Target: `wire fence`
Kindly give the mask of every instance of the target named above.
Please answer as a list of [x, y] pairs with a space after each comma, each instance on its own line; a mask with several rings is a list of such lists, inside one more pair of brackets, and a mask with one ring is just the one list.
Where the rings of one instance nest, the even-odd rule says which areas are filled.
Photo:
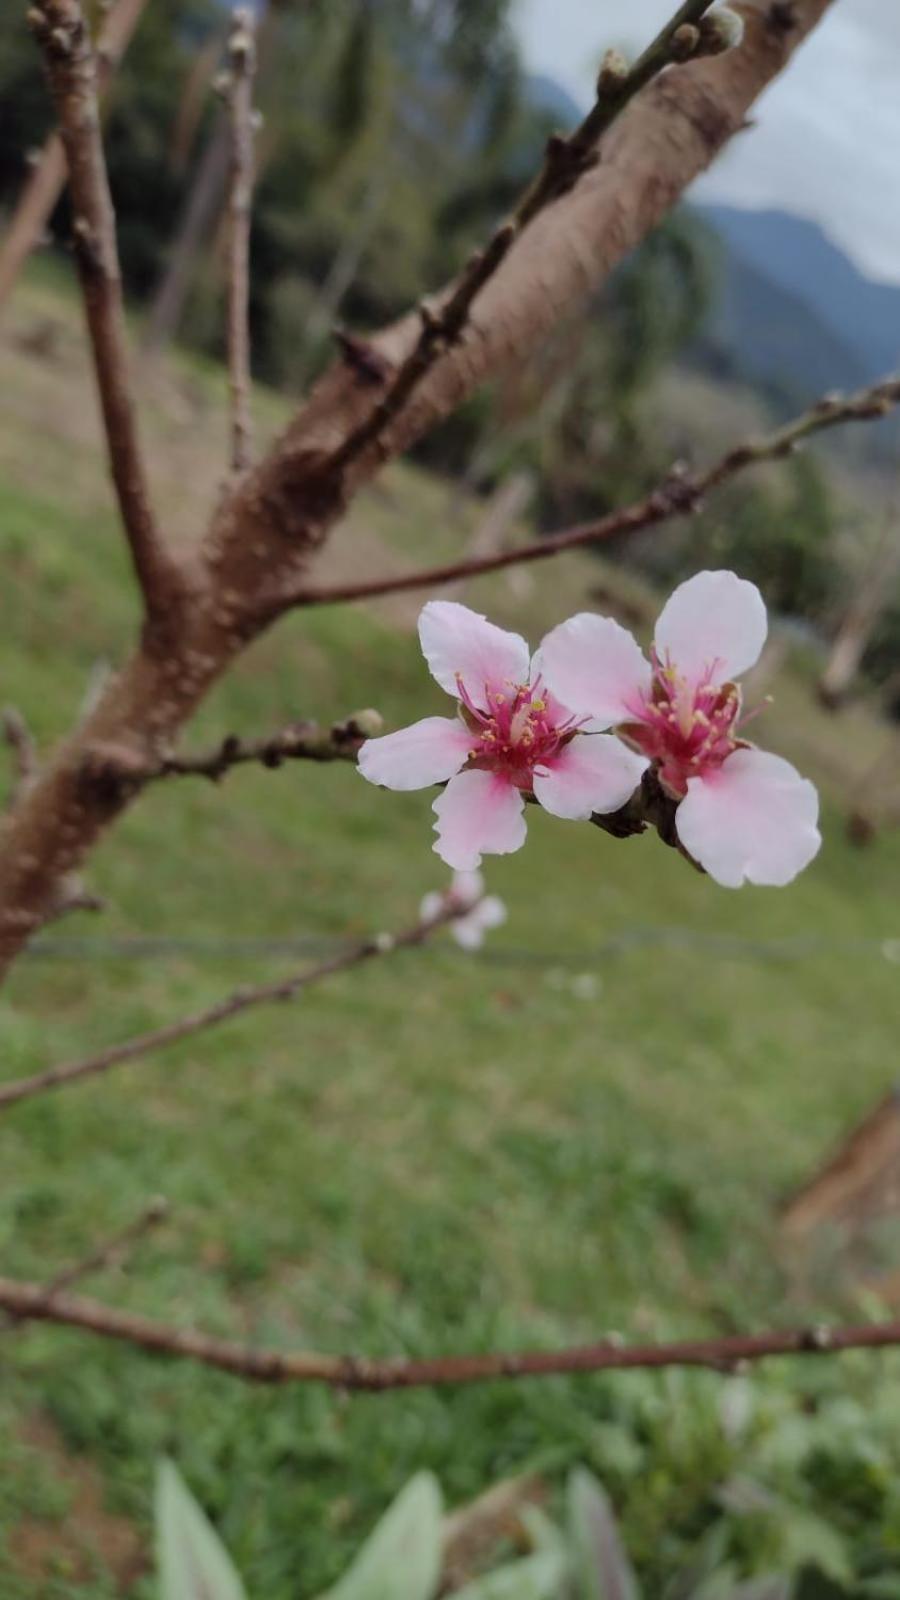
[[[849, 957], [874, 958], [900, 966], [900, 929], [896, 937], [831, 937], [812, 933], [763, 938], [673, 926], [639, 926], [624, 929], [595, 945], [578, 949], [543, 949], [499, 943], [488, 944], [477, 951], [477, 959], [499, 966], [526, 966], [585, 970], [606, 963], [611, 958], [649, 949], [693, 950], [725, 960], [801, 961], [839, 952]], [[351, 941], [343, 938], [308, 934], [288, 937], [168, 936], [77, 936], [49, 935], [34, 941], [27, 954], [31, 960], [80, 963], [157, 961], [168, 958], [198, 960], [265, 960], [282, 957], [325, 958], [349, 949]], [[472, 959], [471, 955], [445, 943], [442, 949], [454, 951], [461, 960]]]

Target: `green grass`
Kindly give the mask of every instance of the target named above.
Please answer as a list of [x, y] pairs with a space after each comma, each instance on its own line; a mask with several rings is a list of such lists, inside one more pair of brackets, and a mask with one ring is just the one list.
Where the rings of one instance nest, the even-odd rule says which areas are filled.
[[[338, 1350], [421, 1353], [581, 1340], [614, 1328], [634, 1337], [748, 1326], [846, 1309], [855, 1291], [838, 1269], [788, 1306], [772, 1211], [850, 1121], [882, 1094], [896, 1072], [898, 974], [877, 943], [898, 936], [899, 834], [885, 834], [865, 853], [846, 844], [834, 794], [827, 796], [822, 857], [789, 891], [720, 891], [651, 837], [622, 843], [534, 812], [527, 851], [490, 866], [489, 886], [507, 900], [510, 920], [483, 959], [466, 958], [448, 942], [388, 959], [83, 1086], [21, 1106], [3, 1118], [2, 1270], [40, 1279], [131, 1218], [157, 1191], [171, 1200], [172, 1220], [143, 1245], [136, 1266], [85, 1287], [122, 1305], [238, 1338]], [[504, 1473], [586, 1459], [615, 1482], [650, 1572], [671, 1540], [691, 1541], [728, 1452], [687, 1439], [691, 1396], [716, 1394], [719, 1378], [638, 1380], [661, 1416], [654, 1450], [624, 1465], [616, 1418], [632, 1379], [555, 1381], [348, 1400], [309, 1388], [270, 1392], [49, 1327], [2, 1335], [0, 1585], [2, 1599], [111, 1594], [103, 1550], [77, 1560], [60, 1529], [59, 1574], [34, 1575], [15, 1540], [22, 1517], [57, 1527], [68, 1494], [28, 1440], [29, 1418], [49, 1415], [68, 1449], [101, 1470], [110, 1506], [146, 1528], [153, 1457], [169, 1449], [217, 1520], [255, 1596], [308, 1597], [333, 1578], [371, 1518], [415, 1467], [433, 1465], [455, 1500]], [[351, 769], [295, 765], [275, 773], [239, 771], [218, 789], [188, 782], [154, 788], [97, 853], [90, 878], [111, 909], [51, 931], [60, 939], [159, 935], [213, 941], [207, 949], [142, 961], [83, 951], [80, 959], [24, 959], [0, 999], [4, 1078], [79, 1054], [298, 962], [213, 948], [220, 939], [331, 938], [404, 925], [445, 872], [431, 851], [430, 797], [375, 794]], [[0, 452], [0, 542], [7, 600], [0, 640], [0, 689], [48, 740], [72, 721], [93, 663], [122, 654], [135, 608], [86, 410], [77, 342], [66, 320], [64, 355], [47, 370], [9, 343], [0, 356], [17, 404]], [[218, 692], [191, 738], [268, 730], [295, 716], [336, 717], [373, 702], [394, 725], [439, 707], [403, 612], [321, 611], [292, 619], [256, 648]], [[445, 530], [447, 491], [408, 470], [395, 470], [354, 516], [355, 560], [372, 563], [385, 544], [442, 555], [466, 530]], [[812, 751], [862, 762], [883, 735], [861, 715], [836, 727], [817, 716], [799, 680], [788, 679], [765, 736], [789, 755], [795, 729]], [[569, 560], [517, 598], [505, 579], [484, 581], [473, 597], [537, 634], [582, 602], [590, 566]], [[160, 472], [161, 491], [176, 520], [218, 471], [211, 387], [196, 419], [197, 480], [183, 493]], [[150, 396], [150, 439], [158, 464], [175, 426], [168, 392]], [[50, 410], [45, 468], [34, 483], [29, 463], [36, 417]], [[775, 944], [813, 937], [814, 947], [779, 956]]]

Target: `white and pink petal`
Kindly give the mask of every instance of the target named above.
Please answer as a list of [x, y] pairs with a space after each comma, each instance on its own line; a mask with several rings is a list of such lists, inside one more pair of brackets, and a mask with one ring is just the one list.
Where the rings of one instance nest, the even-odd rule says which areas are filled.
[[477, 870], [483, 854], [505, 854], [517, 851], [525, 843], [526, 833], [523, 795], [513, 784], [500, 775], [482, 770], [468, 770], [453, 777], [433, 806], [437, 819], [435, 830], [438, 837], [433, 849], [446, 863], [457, 871], [466, 872]]
[[570, 820], [587, 820], [595, 812], [605, 814], [616, 810], [627, 802], [637, 787], [649, 763], [646, 758], [632, 751], [614, 736], [606, 734], [577, 734], [544, 768], [534, 770], [533, 786], [536, 799], [551, 815]]
[[424, 656], [433, 677], [446, 692], [457, 697], [460, 680], [471, 701], [480, 709], [488, 709], [487, 688], [502, 692], [529, 682], [530, 649], [522, 637], [498, 627], [482, 615], [457, 602], [431, 601], [424, 606], [419, 618], [419, 636]]
[[451, 933], [456, 942], [463, 948], [471, 951], [482, 947], [486, 932], [502, 925], [507, 920], [507, 911], [504, 903], [498, 896], [486, 896], [468, 915], [455, 921], [451, 926]]
[[669, 598], [657, 622], [654, 641], [657, 654], [664, 665], [668, 662], [680, 676], [695, 684], [704, 681], [717, 685], [730, 681], [751, 668], [759, 658], [766, 640], [768, 624], [765, 605], [757, 586], [727, 570], [701, 572], [677, 588]]
[[688, 781], [688, 793], [676, 812], [676, 830], [684, 847], [718, 884], [735, 889], [745, 883], [781, 887], [791, 882], [816, 855], [822, 842], [818, 826], [818, 796], [814, 786], [780, 756], [744, 747], [734, 752], [717, 771]]
[[370, 782], [397, 791], [415, 790], [448, 780], [461, 770], [470, 752], [473, 737], [458, 718], [429, 717], [391, 734], [368, 740], [360, 748], [358, 762], [360, 772]]
[[651, 683], [651, 668], [632, 635], [612, 619], [589, 613], [579, 613], [553, 629], [544, 639], [535, 656], [534, 666], [554, 695], [576, 714], [590, 716], [598, 727], [608, 728], [637, 714]]

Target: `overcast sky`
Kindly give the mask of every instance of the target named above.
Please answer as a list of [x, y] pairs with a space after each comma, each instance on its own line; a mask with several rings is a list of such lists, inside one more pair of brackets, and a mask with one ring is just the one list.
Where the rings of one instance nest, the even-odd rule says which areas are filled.
[[[756, 105], [757, 128], [733, 141], [709, 173], [695, 185], [695, 195], [752, 208], [772, 206], [795, 211], [821, 223], [870, 276], [900, 284], [900, 0], [836, 0], [831, 12], [800, 50], [785, 74]], [[598, 58], [609, 44], [641, 48], [674, 11], [673, 0], [539, 0], [516, 0], [519, 30], [528, 68], [556, 79], [583, 105], [588, 101]]]

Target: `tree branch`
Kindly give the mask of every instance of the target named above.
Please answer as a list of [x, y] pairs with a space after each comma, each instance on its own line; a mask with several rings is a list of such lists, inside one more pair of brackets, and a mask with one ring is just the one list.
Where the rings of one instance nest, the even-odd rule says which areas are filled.
[[[741, 47], [660, 75], [631, 101], [603, 141], [603, 161], [588, 170], [572, 190], [536, 216], [478, 296], [461, 338], [436, 361], [379, 439], [379, 449], [357, 458], [338, 480], [322, 470], [346, 437], [371, 414], [372, 372], [398, 370], [419, 339], [420, 319], [415, 313], [371, 339], [364, 373], [358, 360], [339, 360], [324, 376], [268, 457], [241, 477], [216, 508], [199, 558], [192, 566], [192, 598], [166, 651], [152, 650], [146, 639], [108, 687], [91, 716], [69, 738], [7, 821], [0, 861], [0, 975], [41, 924], [61, 874], [74, 869], [135, 796], [134, 787], [102, 784], [92, 775], [88, 753], [96, 744], [132, 748], [141, 762], [159, 760], [215, 682], [288, 601], [271, 599], [276, 590], [295, 598], [311, 562], [355, 493], [373, 474], [382, 456], [399, 454], [459, 406], [480, 384], [510, 367], [580, 304], [668, 211], [687, 186], [745, 122], [750, 106], [828, 10], [831, 0], [793, 0], [788, 27], [770, 0], [735, 0], [746, 29]], [[73, 0], [51, 0], [68, 11]]]
[[113, 211], [100, 132], [96, 62], [80, 0], [37, 0], [27, 15], [43, 54], [66, 154], [73, 214], [73, 235], [113, 477], [125, 530], [149, 619], [161, 619], [180, 589], [179, 569], [165, 549], [153, 514], [137, 432], [128, 367], [121, 282]]
[[348, 970], [371, 959], [423, 944], [436, 931], [472, 909], [471, 903], [459, 904], [448, 897], [442, 910], [434, 917], [423, 919], [397, 934], [382, 933], [357, 943], [344, 952], [316, 966], [269, 983], [237, 989], [215, 1004], [84, 1058], [54, 1066], [32, 1076], [0, 1085], [0, 1110], [36, 1096], [86, 1078], [101, 1075], [117, 1065], [139, 1058], [217, 1025], [260, 1005], [293, 1000], [299, 993], [333, 975]]
[[607, 56], [598, 78], [596, 102], [578, 128], [568, 137], [553, 135], [547, 144], [543, 166], [507, 220], [498, 227], [486, 246], [472, 257], [438, 311], [423, 302], [419, 309], [421, 327], [416, 343], [391, 380], [388, 389], [322, 467], [330, 475], [340, 476], [350, 463], [376, 445], [431, 368], [460, 339], [478, 294], [497, 272], [527, 225], [554, 200], [569, 192], [597, 160], [597, 143], [637, 93], [674, 61], [682, 63], [703, 53], [700, 31], [693, 26], [709, 9], [714, 0], [687, 0], [630, 69]]
[[523, 564], [544, 560], [560, 553], [598, 543], [695, 513], [708, 493], [734, 478], [746, 468], [790, 456], [805, 439], [843, 423], [882, 419], [900, 403], [900, 379], [891, 377], [854, 394], [826, 396], [791, 422], [762, 437], [735, 445], [706, 470], [694, 473], [679, 466], [644, 498], [597, 519], [536, 539], [523, 546], [422, 569], [397, 576], [317, 588], [301, 585], [293, 595], [282, 592], [278, 602], [300, 607], [365, 599], [458, 581]]
[[[44, 1302], [48, 1307], [55, 1298], [86, 1277], [123, 1261], [131, 1249], [168, 1216], [169, 1208], [167, 1200], [161, 1196], [156, 1196], [148, 1203], [134, 1220], [94, 1246], [86, 1255], [59, 1272], [47, 1283], [41, 1286]], [[15, 1313], [7, 1309], [5, 1327], [10, 1328], [16, 1327], [20, 1320]]]
[[231, 468], [238, 474], [251, 463], [252, 427], [249, 404], [251, 380], [249, 326], [249, 254], [254, 173], [254, 130], [253, 90], [256, 68], [255, 24], [253, 12], [243, 7], [233, 10], [228, 43], [230, 78], [227, 91], [230, 142], [228, 316], [228, 361], [231, 404]]
[[276, 1384], [315, 1382], [351, 1391], [384, 1391], [403, 1388], [448, 1386], [515, 1378], [583, 1374], [625, 1370], [699, 1367], [730, 1375], [750, 1363], [774, 1356], [831, 1354], [854, 1349], [882, 1349], [900, 1346], [900, 1321], [871, 1324], [772, 1330], [764, 1333], [627, 1346], [617, 1339], [567, 1349], [443, 1356], [429, 1359], [375, 1358], [252, 1348], [191, 1329], [182, 1329], [84, 1298], [55, 1293], [49, 1300], [43, 1285], [0, 1278], [0, 1306], [18, 1319], [44, 1321], [79, 1328], [166, 1356], [191, 1359], [252, 1381]]
[[300, 722], [290, 725], [274, 735], [250, 741], [230, 734], [212, 751], [193, 756], [163, 758], [157, 767], [144, 770], [142, 781], [146, 782], [176, 776], [202, 776], [216, 782], [238, 765], [258, 764], [273, 770], [292, 760], [308, 760], [313, 762], [356, 761], [361, 744], [381, 731], [384, 722], [376, 711], [367, 710], [357, 713], [323, 733], [315, 722]]

